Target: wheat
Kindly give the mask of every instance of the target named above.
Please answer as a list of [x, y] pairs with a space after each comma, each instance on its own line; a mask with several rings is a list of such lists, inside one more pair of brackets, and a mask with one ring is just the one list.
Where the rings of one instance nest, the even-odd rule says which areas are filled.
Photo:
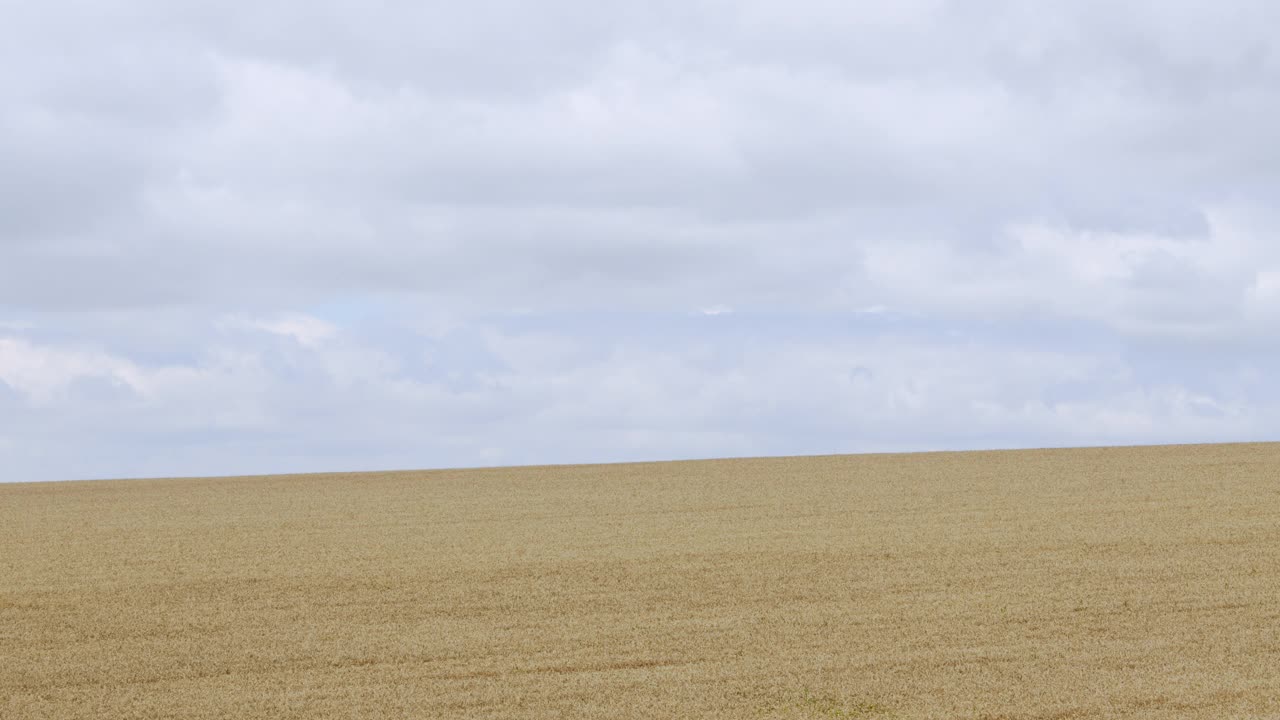
[[0, 716], [4, 718], [743, 718], [1280, 718], [1280, 444], [814, 457], [448, 471], [0, 485]]

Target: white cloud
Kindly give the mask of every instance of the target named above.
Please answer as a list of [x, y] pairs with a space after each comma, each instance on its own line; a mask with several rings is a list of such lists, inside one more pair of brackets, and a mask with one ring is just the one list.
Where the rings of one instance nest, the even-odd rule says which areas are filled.
[[35, 406], [46, 406], [63, 400], [70, 385], [80, 378], [100, 378], [114, 385], [126, 387], [141, 392], [147, 387], [146, 379], [134, 364], [124, 359], [93, 351], [53, 348], [36, 345], [19, 338], [0, 337], [0, 381], [22, 394]]
[[[247, 9], [104, 2], [87, 9], [34, 4], [9, 14], [0, 29], [0, 359], [9, 466], [44, 473], [207, 472], [239, 462], [273, 468], [505, 461], [1083, 441], [1205, 439], [1266, 434], [1276, 391], [1264, 372], [1280, 318], [1280, 221], [1271, 206], [1280, 166], [1271, 119], [1280, 113], [1280, 55], [1271, 31], [1280, 19], [1275, 3], [1083, 2], [1034, 8], [1007, 2], [659, 2], [629, 7], [568, 1], [370, 8], [347, 0], [307, 5], [268, 0]], [[58, 470], [30, 459], [102, 425], [116, 434]]]
[[[18, 337], [0, 341], [0, 380], [19, 392], [15, 423], [0, 434], [11, 438], [4, 480], [97, 475], [232, 473], [372, 467], [421, 467], [511, 462], [597, 461], [681, 457], [1246, 438], [1255, 436], [1275, 418], [1262, 398], [1280, 396], [1272, 377], [1233, 362], [1216, 362], [1212, 376], [1149, 378], [1121, 352], [1060, 347], [1035, 349], [1006, 341], [990, 344], [946, 336], [881, 334], [852, 339], [826, 333], [777, 344], [767, 334], [737, 339], [729, 328], [686, 335], [630, 335], [622, 328], [592, 339], [566, 325], [531, 332], [497, 324], [414, 341], [402, 331], [360, 339], [349, 326], [321, 345], [280, 344], [267, 332], [195, 333], [205, 338], [185, 360], [126, 359], [100, 350], [73, 349]], [[80, 450], [61, 456], [24, 459], [51, 429]], [[104, 394], [76, 384], [89, 378], [118, 384], [126, 394]], [[79, 458], [114, 456], [108, 469], [91, 470]]]
[[305, 347], [314, 349], [331, 339], [337, 334], [337, 328], [332, 324], [315, 317], [299, 313], [285, 313], [267, 317], [228, 317], [221, 320], [218, 325], [224, 329], [244, 329], [257, 330], [290, 338]]

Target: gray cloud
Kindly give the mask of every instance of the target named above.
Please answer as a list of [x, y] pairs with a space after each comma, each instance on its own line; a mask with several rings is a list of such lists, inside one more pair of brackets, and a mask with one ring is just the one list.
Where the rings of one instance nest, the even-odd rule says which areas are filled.
[[[849, 7], [821, 0], [669, 3], [627, 7], [560, 1], [533, 5], [496, 1], [470, 5], [264, 2], [251, 7], [65, 2], [11, 9], [0, 32], [0, 273], [1, 457], [39, 477], [240, 468], [217, 460], [226, 447], [254, 446], [244, 461], [273, 469], [331, 464], [424, 464], [913, 447], [1222, 438], [1262, 434], [1276, 386], [1254, 375], [1280, 317], [1280, 259], [1271, 196], [1280, 166], [1272, 119], [1280, 113], [1280, 52], [1270, 34], [1280, 17], [1273, 3], [1087, 2], [1041, 6], [920, 0]], [[46, 450], [115, 415], [114, 436], [50, 466]], [[309, 344], [278, 330], [290, 323], [330, 332]], [[704, 341], [685, 324], [693, 318], [719, 322]], [[525, 366], [505, 346], [546, 359]], [[518, 329], [537, 320], [542, 346]], [[640, 345], [615, 335], [630, 326]]]

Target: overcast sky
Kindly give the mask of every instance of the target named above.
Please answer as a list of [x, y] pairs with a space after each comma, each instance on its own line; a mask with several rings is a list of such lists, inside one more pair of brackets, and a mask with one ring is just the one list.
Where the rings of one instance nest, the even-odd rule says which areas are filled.
[[581, 0], [430, 2], [331, 0], [224, 3], [0, 0], [0, 481], [457, 466], [904, 450], [1280, 439], [1280, 4], [1266, 0], [1074, 2], [754, 0], [615, 3]]

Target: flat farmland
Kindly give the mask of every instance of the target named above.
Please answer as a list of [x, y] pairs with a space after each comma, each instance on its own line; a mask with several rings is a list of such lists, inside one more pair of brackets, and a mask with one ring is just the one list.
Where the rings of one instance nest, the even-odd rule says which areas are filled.
[[0, 485], [0, 718], [29, 718], [969, 718], [1280, 718], [1280, 443], [1157, 447], [809, 457], [468, 470]]

